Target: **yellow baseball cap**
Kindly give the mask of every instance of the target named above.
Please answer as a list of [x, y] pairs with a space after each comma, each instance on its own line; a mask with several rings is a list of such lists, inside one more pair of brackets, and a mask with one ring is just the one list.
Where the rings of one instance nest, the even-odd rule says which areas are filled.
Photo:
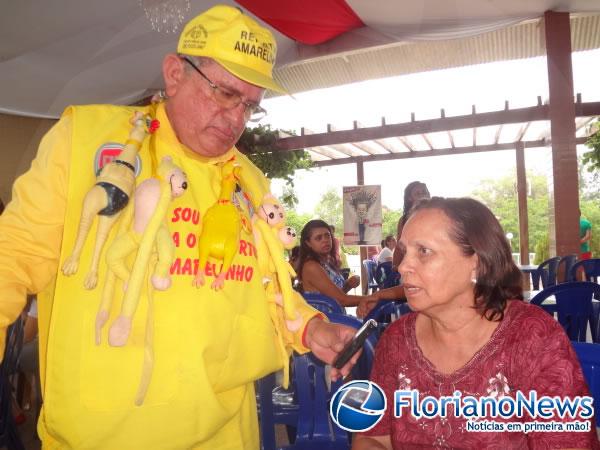
[[235, 7], [221, 5], [217, 5], [197, 16], [186, 24], [180, 36], [177, 49], [178, 53], [187, 55], [207, 57], [213, 59], [231, 73], [241, 79], [252, 84], [281, 93], [287, 93], [272, 77], [272, 71], [275, 61], [277, 48], [275, 39], [270, 31]]

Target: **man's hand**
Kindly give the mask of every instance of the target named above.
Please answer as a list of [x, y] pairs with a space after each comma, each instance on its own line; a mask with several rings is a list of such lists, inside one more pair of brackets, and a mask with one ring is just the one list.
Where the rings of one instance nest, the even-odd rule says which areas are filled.
[[[357, 331], [353, 328], [344, 325], [328, 323], [318, 317], [314, 317], [308, 322], [305, 340], [307, 347], [320, 359], [328, 364], [332, 364], [336, 356], [353, 337]], [[332, 381], [336, 381], [340, 376], [344, 377], [348, 374], [360, 355], [360, 351], [340, 370], [331, 367], [331, 377]]]

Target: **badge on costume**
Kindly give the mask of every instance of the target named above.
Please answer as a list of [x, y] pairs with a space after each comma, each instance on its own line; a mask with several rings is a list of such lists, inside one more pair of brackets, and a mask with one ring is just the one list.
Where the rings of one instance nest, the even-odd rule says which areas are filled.
[[[123, 144], [111, 142], [109, 142], [102, 145], [96, 152], [94, 160], [94, 174], [97, 175], [104, 166], [112, 161], [118, 157], [123, 150], [124, 146]], [[139, 154], [137, 154], [135, 162], [135, 176], [137, 177], [141, 171], [142, 163]]]

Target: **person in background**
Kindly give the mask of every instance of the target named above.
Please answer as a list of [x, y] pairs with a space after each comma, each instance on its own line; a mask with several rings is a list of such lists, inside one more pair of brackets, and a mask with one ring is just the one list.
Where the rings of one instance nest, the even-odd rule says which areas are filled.
[[[20, 315], [28, 291], [38, 293], [39, 353], [44, 402], [37, 428], [44, 448], [149, 449], [182, 449], [207, 450], [260, 448], [254, 381], [285, 366], [291, 351], [310, 352], [330, 364], [356, 331], [352, 328], [330, 323], [295, 292], [286, 301], [287, 315], [265, 290], [257, 257], [250, 249], [255, 245], [252, 231], [244, 226], [239, 232], [239, 250], [233, 257], [233, 274], [220, 289], [211, 287], [219, 261], [197, 268], [198, 246], [186, 244], [184, 237], [199, 235], [199, 225], [191, 216], [202, 217], [214, 204], [235, 204], [240, 221], [271, 195], [269, 181], [235, 146], [249, 120], [258, 120], [267, 113], [260, 105], [266, 89], [284, 91], [272, 78], [277, 44], [271, 32], [234, 6], [216, 5], [189, 21], [180, 35], [177, 51], [166, 55], [161, 63], [165, 89], [153, 105], [130, 107], [103, 105], [70, 106], [44, 138], [29, 171], [14, 182], [13, 198], [0, 218], [0, 348], [4, 345], [4, 329]], [[163, 185], [188, 191], [168, 204], [164, 224], [173, 238], [174, 258], [168, 290], [143, 289], [129, 338], [121, 349], [107, 344], [108, 325], [97, 334], [96, 318], [103, 296], [104, 278], [95, 289], [84, 289], [84, 279], [93, 254], [94, 239], [90, 236], [82, 249], [79, 270], [60, 270], [70, 254], [82, 214], [83, 195], [97, 182], [93, 161], [103, 161], [117, 141], [138, 150], [139, 182], [156, 174], [157, 162], [170, 159], [187, 174], [187, 181], [161, 180]], [[232, 180], [222, 167], [235, 160], [241, 191], [225, 199], [218, 198], [222, 179]], [[107, 215], [127, 202], [127, 194], [114, 185], [104, 184]], [[136, 112], [146, 115], [144, 124], [150, 134], [143, 141], [127, 139], [132, 127], [130, 121]], [[106, 292], [115, 306], [123, 299], [123, 282]], [[194, 288], [192, 280], [199, 270], [212, 279]], [[332, 368], [332, 379], [348, 374], [357, 357], [340, 371]], [[135, 166], [125, 161], [114, 162], [121, 172], [135, 171]], [[100, 259], [100, 274], [107, 273], [106, 259]], [[119, 307], [115, 308], [109, 322], [114, 325]]]
[[300, 246], [296, 245], [290, 250], [289, 255], [289, 259], [288, 261], [294, 270], [296, 270], [296, 268], [300, 251]]
[[[412, 208], [415, 203], [422, 199], [426, 199], [430, 198], [430, 194], [425, 183], [418, 181], [413, 181], [406, 186], [404, 190], [404, 197], [403, 214], [399, 220], [397, 226], [397, 232], [396, 239], [399, 240], [402, 232], [403, 227]], [[395, 249], [393, 257], [393, 269], [396, 270], [402, 258], [402, 254], [398, 246]]]
[[393, 258], [393, 252], [396, 246], [396, 239], [393, 235], [388, 235], [382, 242], [382, 248], [381, 252], [377, 255], [377, 263], [380, 264], [386, 262], [391, 262]]
[[300, 237], [300, 253], [297, 268], [297, 273], [301, 292], [314, 292], [323, 294], [334, 299], [344, 307], [357, 306], [357, 315], [362, 318], [368, 311], [368, 305], [374, 301], [373, 296], [362, 296], [350, 295], [346, 293], [360, 284], [360, 277], [354, 275], [345, 280], [341, 274], [331, 262], [331, 252], [333, 244], [330, 226], [322, 220], [316, 219], [310, 221], [303, 227]]
[[338, 239], [335, 235], [335, 226], [330, 224], [330, 230], [332, 238], [331, 259], [331, 265], [335, 267], [338, 270], [342, 268], [342, 264], [341, 249], [340, 243]]
[[590, 246], [592, 235], [592, 226], [590, 222], [586, 219], [582, 217], [580, 212], [580, 217], [579, 221], [580, 225], [579, 233], [580, 241], [580, 253], [579, 258], [580, 260], [591, 259], [592, 257], [591, 246]]
[[[499, 223], [491, 211], [478, 201], [467, 198], [434, 198], [419, 203], [409, 212], [399, 243], [405, 254], [399, 268], [411, 313], [403, 316], [389, 326], [378, 342], [370, 379], [379, 385], [387, 395], [387, 409], [381, 421], [369, 431], [354, 435], [352, 450], [420, 448], [563, 448], [599, 448], [594, 420], [581, 417], [581, 408], [572, 419], [566, 414], [562, 419], [558, 413], [547, 419], [538, 416], [534, 419], [525, 412], [522, 417], [514, 416], [508, 420], [518, 422], [545, 421], [563, 422], [579, 420], [590, 426], [589, 432], [468, 432], [466, 417], [455, 414], [454, 407], [450, 408], [447, 415], [428, 418], [414, 416], [409, 408], [403, 408], [399, 417], [395, 412], [394, 391], [417, 391], [421, 402], [425, 396], [453, 398], [457, 395], [500, 399], [505, 396], [515, 398], [518, 390], [526, 397], [535, 390], [538, 399], [545, 396], [563, 398], [589, 395], [581, 368], [569, 339], [559, 323], [543, 310], [522, 300], [521, 273], [514, 263], [509, 245]], [[483, 416], [474, 417], [477, 421], [494, 420], [487, 409]]]

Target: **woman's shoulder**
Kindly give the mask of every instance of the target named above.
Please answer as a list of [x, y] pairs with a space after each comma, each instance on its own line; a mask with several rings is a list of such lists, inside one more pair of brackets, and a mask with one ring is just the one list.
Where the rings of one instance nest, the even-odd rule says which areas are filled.
[[415, 323], [417, 315], [417, 312], [412, 312], [403, 315], [386, 327], [386, 328], [380, 339], [393, 340], [401, 339], [406, 338], [413, 336], [415, 327]]
[[302, 266], [302, 271], [303, 273], [307, 272], [311, 273], [318, 272], [323, 272], [324, 270], [321, 264], [318, 262], [312, 259], [307, 259]]
[[524, 322], [533, 321], [539, 321], [550, 324], [557, 324], [553, 317], [542, 308], [536, 305], [534, 305], [522, 300], [508, 300], [507, 309], [505, 313], [506, 318], [513, 323], [522, 326]]
[[564, 334], [562, 327], [554, 318], [540, 307], [521, 300], [509, 300], [508, 307], [506, 311], [504, 320], [508, 321], [506, 329], [508, 335], [520, 340], [543, 342], [547, 338], [560, 334]]

